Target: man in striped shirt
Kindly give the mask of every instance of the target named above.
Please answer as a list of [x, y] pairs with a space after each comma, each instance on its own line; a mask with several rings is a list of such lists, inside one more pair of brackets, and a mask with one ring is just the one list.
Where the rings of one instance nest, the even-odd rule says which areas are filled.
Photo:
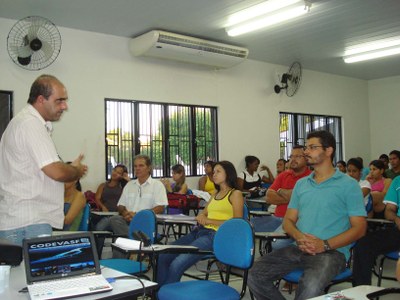
[[62, 114], [68, 107], [67, 103], [68, 95], [65, 87], [56, 77], [49, 75], [41, 75], [34, 82], [31, 87], [28, 103], [11, 121], [7, 127], [0, 142], [0, 238], [4, 238], [21, 245], [24, 238], [39, 236], [45, 234], [51, 234], [52, 228], [62, 229], [64, 217], [63, 212], [64, 182], [70, 182], [83, 176], [87, 170], [87, 166], [81, 163], [83, 156], [81, 155], [70, 164], [65, 164], [59, 157], [51, 136], [52, 126], [51, 122], [59, 120]]

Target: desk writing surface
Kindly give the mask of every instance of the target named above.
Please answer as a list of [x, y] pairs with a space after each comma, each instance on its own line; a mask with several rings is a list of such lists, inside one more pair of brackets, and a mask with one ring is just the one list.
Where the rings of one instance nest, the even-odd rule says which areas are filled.
[[[370, 286], [364, 285], [360, 285], [362, 286], [359, 286], [347, 289], [340, 291], [344, 294], [343, 295], [351, 299], [358, 300], [367, 300], [369, 299], [365, 296], [368, 294], [385, 288], [383, 287]], [[320, 296], [309, 299], [310, 300], [326, 300], [331, 299], [326, 295], [330, 295], [334, 296], [338, 292], [332, 292], [325, 295]]]
[[372, 223], [388, 224], [394, 224], [394, 221], [389, 220], [385, 219], [381, 219], [367, 218], [367, 222]]
[[118, 215], [118, 212], [111, 212], [95, 211], [91, 211], [91, 214], [99, 216], [113, 216]]
[[248, 213], [251, 215], [256, 216], [270, 216], [274, 214], [268, 211], [262, 211], [252, 210]]
[[[83, 232], [81, 231], [61, 231], [53, 230], [52, 235], [55, 236], [65, 235], [79, 233]], [[103, 236], [108, 237], [106, 236], [111, 236], [113, 233], [109, 231], [89, 231], [92, 232], [94, 236]]]
[[264, 197], [262, 198], [255, 198], [247, 199], [246, 197], [245, 201], [246, 199], [246, 202], [252, 203], [256, 203], [264, 205], [268, 205], [267, 204], [264, 198]]
[[196, 221], [196, 217], [194, 216], [190, 216], [182, 214], [157, 214], [156, 217], [158, 221]]
[[[112, 283], [111, 284], [114, 290], [107, 292], [78, 297], [74, 297], [73, 299], [81, 300], [104, 299], [116, 299], [120, 296], [126, 295], [127, 296], [140, 295], [142, 291], [142, 285], [135, 279], [119, 279]], [[22, 299], [26, 300], [30, 298], [28, 293], [19, 293], [18, 291], [27, 286], [24, 264], [22, 262], [19, 266], [11, 268], [10, 277], [10, 284], [8, 289], [4, 293], [0, 294], [0, 299]], [[108, 268], [102, 268], [102, 275], [107, 278], [113, 277], [113, 278], [127, 275], [127, 274]], [[142, 280], [147, 290], [156, 288], [158, 283], [146, 280]]]

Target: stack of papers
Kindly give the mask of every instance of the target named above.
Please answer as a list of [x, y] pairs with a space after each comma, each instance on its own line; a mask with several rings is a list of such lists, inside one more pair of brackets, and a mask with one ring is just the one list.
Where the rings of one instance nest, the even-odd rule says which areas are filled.
[[192, 252], [198, 250], [198, 248], [194, 246], [186, 245], [162, 245], [154, 244], [147, 247], [140, 247], [141, 242], [139, 241], [126, 238], [117, 238], [114, 244], [113, 242], [113, 245], [117, 247], [126, 251], [144, 250], [145, 251], [161, 251], [169, 249], [176, 250], [182, 250], [183, 252], [188, 251]]

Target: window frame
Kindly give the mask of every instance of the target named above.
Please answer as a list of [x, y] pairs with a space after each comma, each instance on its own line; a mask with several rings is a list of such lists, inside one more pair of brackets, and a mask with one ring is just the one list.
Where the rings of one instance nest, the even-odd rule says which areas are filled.
[[[106, 178], [110, 178], [112, 167], [118, 163], [123, 163], [127, 166], [130, 176], [134, 178], [133, 169], [133, 157], [139, 154], [149, 155], [153, 163], [152, 177], [171, 177], [171, 167], [178, 162], [171, 159], [171, 154], [178, 155], [182, 154], [182, 148], [186, 148], [183, 154], [188, 162], [185, 166], [186, 177], [205, 175], [203, 165], [208, 157], [199, 157], [201, 153], [209, 153], [214, 154], [210, 159], [217, 161], [219, 156], [218, 125], [218, 111], [217, 107], [212, 106], [181, 104], [135, 100], [126, 100], [111, 98], [105, 98], [104, 102], [105, 120], [105, 170]], [[121, 128], [116, 133], [112, 133], [110, 122], [111, 114], [108, 110], [109, 103], [114, 103], [117, 110], [124, 106], [125, 110], [129, 107], [130, 112], [124, 114], [130, 116], [130, 122], [121, 121], [118, 116], [114, 117]], [[132, 155], [121, 156], [124, 143], [131, 146]], [[122, 123], [126, 123], [130, 133], [126, 139], [122, 138], [124, 134]], [[176, 152], [171, 151], [173, 142], [173, 147], [179, 147]], [[139, 140], [147, 135], [146, 143]], [[113, 141], [118, 141], [116, 145], [112, 143], [110, 137], [114, 137]], [[142, 114], [144, 109], [148, 109], [147, 114]], [[156, 142], [159, 148], [153, 148]], [[203, 128], [203, 132], [199, 131], [198, 127]], [[111, 160], [116, 156], [116, 162]], [[208, 127], [207, 121], [212, 125]], [[199, 111], [203, 112], [202, 118]], [[156, 155], [161, 153], [161, 158]], [[181, 118], [186, 113], [186, 117]], [[175, 125], [170, 122], [175, 121]], [[201, 132], [205, 136], [200, 136]], [[184, 137], [188, 140], [183, 141]], [[198, 124], [202, 123], [202, 127]]]
[[[280, 157], [288, 160], [289, 157], [294, 145], [305, 145], [306, 138], [308, 133], [317, 130], [326, 130], [332, 133], [336, 140], [336, 151], [333, 163], [343, 159], [343, 147], [342, 118], [339, 116], [315, 114], [311, 114], [287, 112], [279, 112], [279, 131], [280, 141], [279, 145], [280, 149]], [[283, 117], [287, 117], [287, 121], [283, 121]], [[283, 132], [288, 132], [288, 134], [282, 136]], [[311, 120], [311, 122], [306, 120], [307, 118]], [[285, 131], [285, 125], [288, 129]]]

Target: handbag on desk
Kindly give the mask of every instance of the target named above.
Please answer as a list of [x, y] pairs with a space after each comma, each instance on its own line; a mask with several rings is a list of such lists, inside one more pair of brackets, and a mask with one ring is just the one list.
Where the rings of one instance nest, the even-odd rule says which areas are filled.
[[176, 193], [169, 193], [167, 194], [168, 202], [168, 209], [173, 208], [171, 209], [177, 210], [177, 213], [189, 214], [190, 209], [197, 209], [199, 208], [199, 204], [201, 200], [200, 198], [194, 195], [188, 195]]
[[246, 196], [250, 199], [255, 198], [260, 198], [265, 196], [266, 194], [267, 189], [265, 188], [258, 188], [254, 190], [250, 190], [250, 192], [248, 196]]

